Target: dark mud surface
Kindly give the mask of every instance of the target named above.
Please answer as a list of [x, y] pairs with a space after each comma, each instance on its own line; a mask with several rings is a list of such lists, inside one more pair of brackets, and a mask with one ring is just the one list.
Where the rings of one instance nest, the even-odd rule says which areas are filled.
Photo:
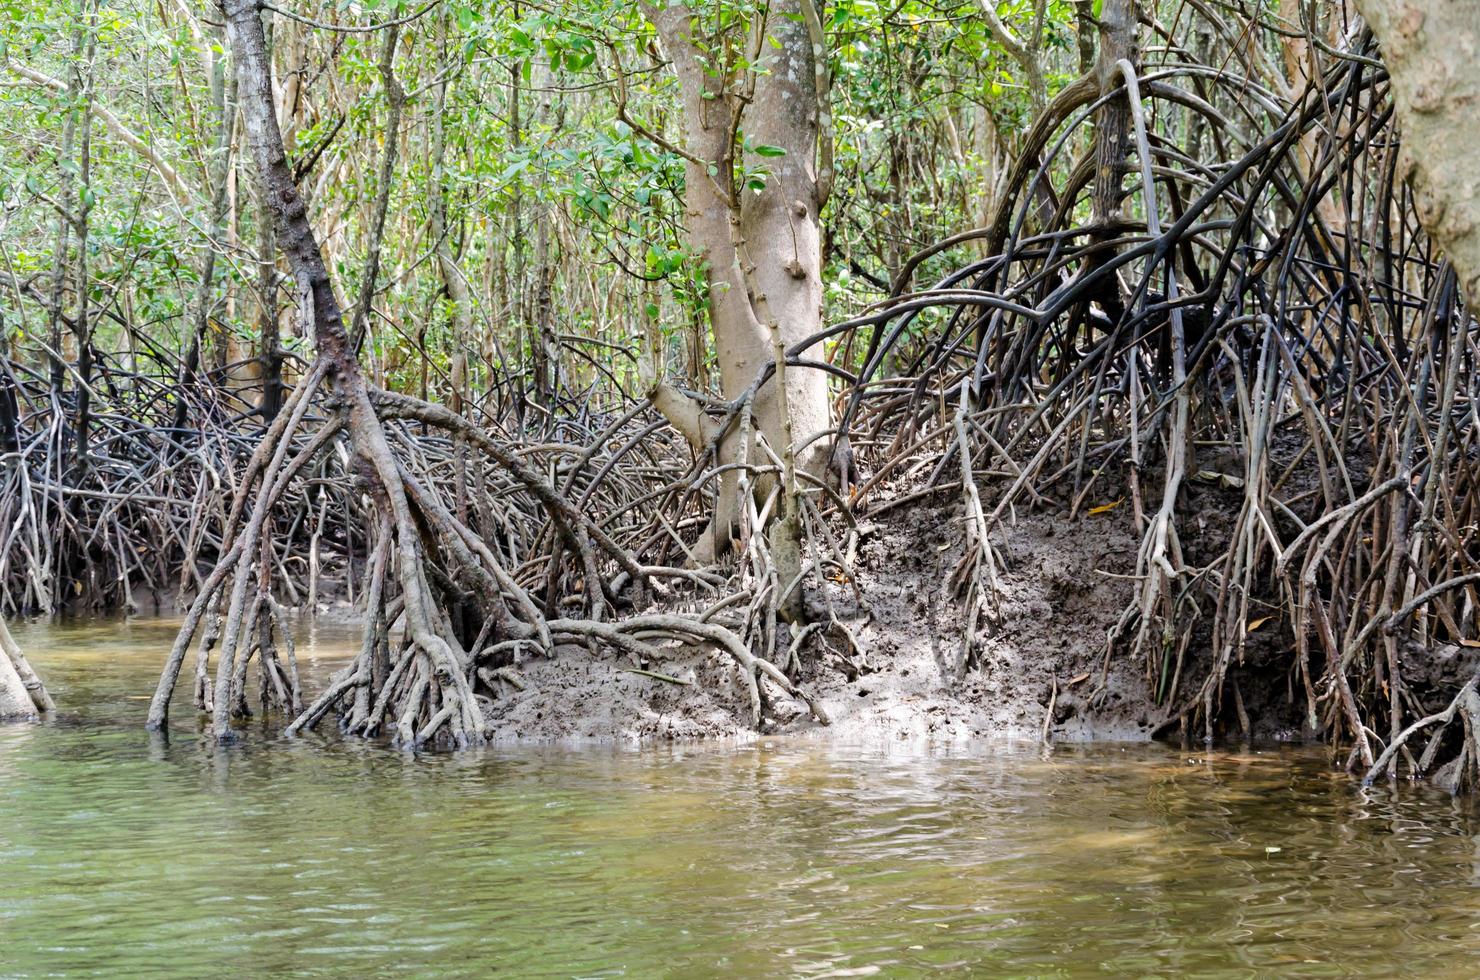
[[[1151, 703], [1143, 666], [1107, 659], [1107, 635], [1132, 597], [1136, 537], [1125, 516], [1114, 511], [1069, 522], [1055, 515], [1025, 514], [998, 529], [993, 541], [1004, 564], [999, 602], [977, 626], [967, 669], [957, 674], [966, 609], [948, 583], [964, 549], [959, 508], [933, 506], [927, 501], [863, 524], [857, 566], [859, 605], [850, 586], [830, 584], [832, 606], [857, 637], [861, 656], [835, 628], [807, 645], [801, 682], [822, 704], [832, 723], [824, 727], [809, 718], [804, 706], [770, 688], [765, 719], [758, 730], [750, 721], [744, 688], [725, 654], [690, 650], [658, 663], [640, 665], [569, 645], [552, 658], [530, 658], [517, 667], [523, 691], [504, 684], [488, 713], [499, 738], [600, 741], [753, 737], [758, 734], [788, 734], [859, 742], [938, 741], [1041, 737], [1046, 726], [1054, 739], [1146, 739], [1167, 711]], [[822, 596], [812, 596], [813, 611], [825, 615]], [[643, 668], [684, 683], [652, 677]]]

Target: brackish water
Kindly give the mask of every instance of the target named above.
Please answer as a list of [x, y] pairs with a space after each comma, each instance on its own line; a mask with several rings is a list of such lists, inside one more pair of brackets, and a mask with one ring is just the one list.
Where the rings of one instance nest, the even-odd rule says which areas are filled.
[[[941, 972], [969, 975], [1475, 976], [1480, 958], [1480, 820], [1473, 805], [1421, 787], [1359, 789], [1310, 748], [1187, 754], [1164, 746], [1001, 746], [937, 753], [793, 742], [632, 750], [520, 748], [418, 757], [325, 737], [286, 742], [259, 725], [243, 744], [220, 750], [200, 737], [193, 712], [180, 706], [167, 742], [141, 729], [149, 692], [172, 633], [168, 622], [16, 628], [63, 710], [44, 725], [0, 725], [0, 976], [580, 976], [907, 976]], [[321, 681], [348, 641], [327, 632], [303, 644], [309, 677]]]

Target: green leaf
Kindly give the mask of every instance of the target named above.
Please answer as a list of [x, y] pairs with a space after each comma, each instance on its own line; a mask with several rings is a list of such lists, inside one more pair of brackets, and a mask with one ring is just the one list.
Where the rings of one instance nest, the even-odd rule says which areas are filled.
[[772, 158], [785, 156], [787, 152], [784, 148], [765, 144], [757, 144], [751, 148], [758, 156]]

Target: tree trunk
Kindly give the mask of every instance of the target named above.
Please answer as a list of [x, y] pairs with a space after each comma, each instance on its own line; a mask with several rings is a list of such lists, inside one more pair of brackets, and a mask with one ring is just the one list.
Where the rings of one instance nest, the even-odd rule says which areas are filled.
[[96, 7], [88, 0], [81, 5], [84, 12], [79, 29], [86, 34], [85, 50], [79, 69], [82, 75], [78, 169], [79, 197], [76, 214], [77, 248], [77, 305], [73, 326], [78, 351], [77, 368], [78, 381], [74, 419], [76, 444], [74, 464], [78, 474], [86, 470], [90, 453], [92, 371], [93, 367], [92, 321], [89, 261], [89, 223], [93, 200], [91, 181], [91, 150], [92, 104], [94, 96], [97, 26]]
[[[473, 340], [472, 301], [468, 285], [452, 248], [452, 229], [447, 226], [446, 147], [445, 119], [449, 80], [444, 78], [436, 84], [431, 121], [431, 145], [432, 187], [429, 194], [430, 231], [434, 244], [439, 274], [452, 305], [454, 349], [460, 351]], [[442, 60], [448, 60], [447, 25], [448, 13], [444, 10], [439, 21], [438, 40]]]
[[[256, 201], [258, 252], [257, 354], [261, 372], [262, 394], [259, 410], [263, 423], [270, 425], [280, 411], [285, 397], [282, 374], [283, 352], [280, 347], [278, 292], [279, 281], [276, 254], [277, 249], [272, 206], [260, 175], [254, 183]], [[271, 11], [264, 15], [264, 49], [267, 61], [271, 63], [274, 35]], [[219, 345], [222, 366], [235, 359], [227, 352], [230, 335], [229, 331]]]
[[4, 621], [0, 619], [0, 720], [34, 719], [41, 713], [55, 711], [55, 705], [38, 677], [32, 669], [11, 635]]
[[[533, 363], [534, 395], [537, 401], [553, 412], [561, 388], [559, 345], [554, 326], [553, 285], [555, 271], [551, 251], [550, 235], [553, 217], [547, 207], [536, 208], [534, 216], [535, 232], [535, 258], [530, 340]], [[547, 425], [553, 420], [553, 415], [545, 420]]]
[[[753, 106], [747, 113], [746, 131], [752, 146], [743, 159], [747, 170], [766, 167], [771, 171], [760, 194], [741, 191], [741, 245], [746, 253], [755, 323], [738, 324], [736, 358], [725, 381], [729, 396], [751, 382], [772, 356], [769, 326], [776, 323], [782, 343], [789, 349], [822, 329], [822, 274], [820, 212], [826, 197], [816, 157], [821, 107], [814, 57], [821, 57], [820, 44], [815, 54], [802, 9], [812, 0], [783, 0], [773, 5], [765, 28], [780, 47], [765, 46], [764, 73], [757, 81]], [[794, 369], [787, 372], [786, 401], [797, 442], [797, 466], [816, 475], [821, 473], [828, 447], [820, 443], [803, 445], [829, 426], [829, 406], [825, 373], [814, 369]], [[776, 452], [787, 446], [774, 384], [757, 398], [757, 419]], [[774, 159], [755, 155], [755, 146], [778, 146], [787, 153]], [[821, 359], [820, 345], [800, 353], [803, 358]]]
[[359, 301], [356, 306], [349, 334], [356, 352], [360, 349], [369, 329], [369, 319], [374, 299], [379, 272], [385, 225], [395, 173], [400, 124], [406, 94], [394, 74], [394, 63], [400, 28], [394, 23], [387, 29], [379, 67], [387, 103], [387, 114], [384, 135], [384, 147], [377, 184], [377, 194], [372, 207], [365, 264], [362, 274]]
[[[1097, 111], [1095, 134], [1096, 167], [1093, 198], [1093, 224], [1104, 228], [1119, 217], [1129, 140], [1131, 115], [1126, 98], [1114, 98]], [[1105, 0], [1100, 21], [1099, 52], [1095, 70], [1101, 97], [1124, 84], [1118, 65], [1122, 59], [1136, 66], [1136, 10], [1134, 0]]]
[[173, 420], [175, 429], [183, 428], [187, 420], [189, 408], [188, 392], [195, 384], [208, 329], [214, 294], [213, 289], [217, 251], [226, 233], [229, 181], [232, 164], [232, 136], [235, 126], [236, 81], [233, 74], [228, 82], [224, 53], [215, 55], [211, 84], [213, 106], [218, 116], [218, 131], [211, 174], [212, 199], [209, 232], [201, 257], [202, 270], [195, 297], [195, 314], [192, 331], [180, 374], [180, 387]]
[[[827, 198], [832, 169], [820, 125], [826, 119], [825, 77], [816, 60], [821, 57], [820, 26], [810, 0], [784, 0], [772, 5], [762, 27], [765, 36], [757, 47], [763, 70], [754, 76], [754, 92], [748, 103], [735, 90], [746, 82], [707, 69], [700, 23], [685, 5], [645, 6], [681, 84], [686, 154], [685, 222], [690, 245], [706, 266], [710, 316], [723, 396], [732, 401], [746, 392], [773, 358], [771, 324], [788, 350], [821, 329], [822, 307], [820, 211]], [[820, 477], [831, 447], [822, 435], [831, 423], [826, 377], [820, 370], [798, 367], [785, 373], [786, 398], [779, 398], [774, 382], [756, 392], [753, 410], [758, 429], [778, 457], [794, 447], [796, 469]], [[738, 512], [735, 479], [723, 480], [711, 529], [695, 553], [702, 561], [725, 550]], [[747, 173], [766, 171], [762, 189], [734, 186], [737, 161]], [[676, 394], [659, 386], [653, 397], [659, 408], [677, 406]], [[736, 146], [737, 112], [744, 114], [746, 146]], [[702, 425], [684, 428], [692, 442], [705, 439]], [[821, 359], [818, 347], [799, 352], [803, 359]], [[722, 451], [729, 460], [737, 455], [732, 444]], [[684, 414], [681, 408], [670, 415], [678, 426]]]
[[1453, 264], [1462, 289], [1472, 309], [1480, 302], [1480, 167], [1475, 158], [1480, 146], [1475, 127], [1480, 105], [1480, 3], [1475, 0], [1356, 0], [1356, 4], [1376, 35], [1391, 76], [1402, 137], [1401, 168], [1412, 190], [1420, 222]]
[[[406, 635], [425, 661], [440, 690], [442, 709], [428, 730], [447, 723], [457, 742], [481, 740], [486, 728], [467, 681], [464, 663], [435, 625], [439, 615], [427, 576], [417, 517], [360, 369], [322, 253], [288, 163], [272, 99], [271, 77], [259, 0], [226, 0], [223, 6], [230, 49], [237, 68], [239, 97], [245, 128], [276, 223], [278, 241], [292, 271], [306, 334], [314, 338], [319, 365], [334, 393], [355, 458], [353, 467], [368, 482], [371, 496], [378, 501], [396, 556], [396, 569], [403, 597]], [[216, 683], [213, 726], [217, 739], [231, 739], [230, 721], [235, 703], [235, 632], [240, 630], [244, 595], [256, 549], [253, 539], [267, 518], [260, 508], [270, 506], [265, 485], [245, 536], [241, 541]], [[174, 650], [150, 709], [150, 727], [163, 728], [178, 659]]]

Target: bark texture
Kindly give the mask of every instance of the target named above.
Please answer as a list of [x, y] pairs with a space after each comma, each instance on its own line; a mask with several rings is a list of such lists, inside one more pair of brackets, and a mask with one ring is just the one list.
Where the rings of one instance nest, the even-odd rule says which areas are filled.
[[[710, 313], [723, 395], [734, 400], [751, 387], [773, 356], [772, 323], [789, 351], [821, 328], [822, 308], [820, 212], [828, 196], [831, 166], [825, 146], [819, 147], [819, 124], [826, 114], [826, 73], [818, 68], [822, 53], [810, 0], [778, 0], [751, 41], [762, 70], [727, 74], [705, 70], [703, 26], [691, 8], [680, 3], [643, 8], [658, 32], [682, 89], [686, 166], [685, 211], [689, 242], [706, 264]], [[777, 397], [777, 384], [767, 384], [756, 393], [753, 412], [758, 429], [778, 456], [794, 442], [798, 470], [820, 475], [828, 454], [827, 440], [814, 438], [830, 426], [826, 376], [819, 370], [796, 368], [786, 373], [786, 398]], [[722, 492], [715, 524], [721, 543], [734, 512], [732, 481]], [[736, 187], [737, 164], [749, 172], [766, 171], [763, 189]], [[691, 413], [672, 412], [677, 394], [664, 390], [654, 395], [655, 404], [672, 418]], [[784, 149], [784, 156], [757, 154], [755, 146]], [[800, 357], [816, 360], [819, 351], [808, 348]], [[702, 428], [693, 424], [685, 431], [692, 437]], [[791, 434], [787, 433], [782, 414], [789, 415]]]
[[1357, 0], [1357, 6], [1373, 30], [1390, 73], [1402, 135], [1401, 169], [1413, 191], [1419, 220], [1454, 266], [1460, 285], [1471, 306], [1480, 303], [1480, 137], [1476, 131], [1480, 112], [1480, 0]]
[[[278, 243], [292, 270], [305, 334], [314, 337], [319, 359], [303, 392], [312, 391], [321, 370], [337, 400], [356, 460], [353, 465], [381, 506], [383, 519], [392, 539], [408, 637], [427, 662], [442, 695], [442, 706], [428, 732], [447, 722], [459, 741], [480, 741], [486, 728], [468, 686], [464, 651], [454, 650], [439, 632], [437, 610], [427, 575], [416, 513], [360, 369], [322, 253], [288, 162], [272, 98], [271, 72], [258, 0], [225, 0], [226, 32], [235, 64], [244, 125], [275, 220]], [[218, 739], [231, 738], [230, 722], [238, 700], [232, 684], [237, 674], [234, 663], [256, 547], [272, 499], [266, 479], [242, 539], [211, 575], [216, 582], [229, 566], [234, 573], [214, 700], [214, 730]], [[174, 651], [151, 708], [150, 728], [163, 727], [178, 659]], [[294, 408], [293, 424], [300, 420], [307, 399]], [[275, 470], [285, 451], [286, 445], [276, 448]], [[201, 590], [208, 596], [215, 586]]]

